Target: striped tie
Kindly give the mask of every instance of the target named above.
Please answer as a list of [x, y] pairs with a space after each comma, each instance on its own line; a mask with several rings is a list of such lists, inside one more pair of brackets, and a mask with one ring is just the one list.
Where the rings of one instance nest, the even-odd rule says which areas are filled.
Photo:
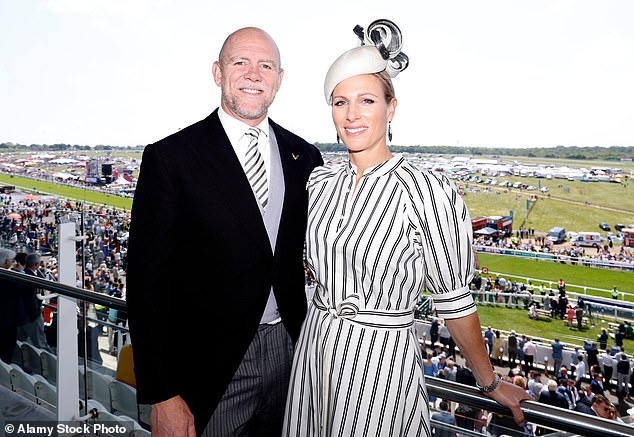
[[260, 131], [258, 128], [250, 127], [245, 134], [249, 139], [249, 145], [246, 153], [245, 172], [256, 196], [263, 207], [266, 207], [268, 200], [268, 184], [266, 175], [266, 171], [263, 158], [258, 149], [258, 140]]

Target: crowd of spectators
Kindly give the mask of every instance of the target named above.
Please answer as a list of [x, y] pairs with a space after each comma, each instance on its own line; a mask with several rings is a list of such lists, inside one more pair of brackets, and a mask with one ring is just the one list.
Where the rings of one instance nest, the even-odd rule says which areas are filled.
[[533, 235], [528, 232], [529, 237], [521, 237], [518, 235], [525, 235], [522, 229], [511, 236], [503, 238], [492, 238], [488, 236], [480, 236], [474, 239], [474, 244], [478, 246], [493, 247], [539, 253], [546, 253], [554, 255], [562, 262], [568, 261], [572, 263], [588, 263], [592, 261], [612, 261], [622, 263], [634, 264], [634, 249], [621, 245], [615, 247], [608, 243], [596, 248], [588, 247], [581, 247], [570, 245], [555, 245], [543, 235]]

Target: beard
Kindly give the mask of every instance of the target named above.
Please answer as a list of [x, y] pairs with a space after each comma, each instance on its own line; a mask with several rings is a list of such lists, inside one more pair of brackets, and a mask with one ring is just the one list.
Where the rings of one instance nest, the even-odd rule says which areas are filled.
[[274, 99], [274, 95], [268, 100], [262, 102], [261, 104], [254, 108], [247, 108], [236, 95], [223, 90], [222, 93], [222, 98], [226, 105], [233, 113], [246, 120], [252, 120], [260, 118], [266, 115], [267, 112]]

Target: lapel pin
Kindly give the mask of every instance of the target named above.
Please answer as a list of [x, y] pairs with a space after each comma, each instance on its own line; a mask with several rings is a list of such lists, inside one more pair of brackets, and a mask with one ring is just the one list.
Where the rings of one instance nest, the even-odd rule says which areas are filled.
[[297, 154], [291, 153], [294, 160], [298, 160], [299, 159], [301, 155], [299, 154]]

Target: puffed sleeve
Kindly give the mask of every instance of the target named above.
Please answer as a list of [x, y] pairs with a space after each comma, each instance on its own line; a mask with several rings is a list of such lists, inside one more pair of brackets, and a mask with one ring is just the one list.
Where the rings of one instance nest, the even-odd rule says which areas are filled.
[[431, 172], [423, 171], [416, 173], [415, 184], [416, 188], [411, 191], [411, 219], [417, 230], [417, 237], [423, 260], [424, 287], [431, 293], [439, 317], [448, 319], [462, 317], [477, 311], [471, 294], [469, 286], [475, 270], [475, 258], [472, 248], [472, 232], [470, 215], [462, 198], [458, 193], [453, 183], [445, 176]]

